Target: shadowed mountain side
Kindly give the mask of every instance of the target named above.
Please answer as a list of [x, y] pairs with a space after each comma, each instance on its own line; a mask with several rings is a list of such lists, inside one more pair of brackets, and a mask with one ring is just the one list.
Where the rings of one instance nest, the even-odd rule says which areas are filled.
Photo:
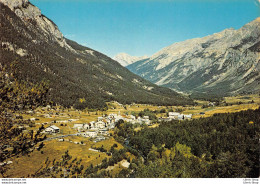
[[[16, 0], [13, 4], [8, 1], [0, 0], [0, 20], [1, 24], [0, 35], [1, 42], [0, 55], [0, 62], [1, 66], [9, 66], [12, 64], [15, 68], [17, 76], [20, 80], [29, 81], [37, 83], [43, 80], [49, 81], [50, 88], [50, 94], [49, 98], [56, 103], [66, 106], [73, 106], [77, 108], [102, 108], [106, 106], [104, 102], [115, 100], [121, 103], [145, 103], [163, 105], [192, 104], [191, 100], [184, 97], [169, 89], [157, 86], [132, 73], [115, 61], [108, 57], [98, 52], [86, 47], [84, 47], [70, 40], [64, 38], [56, 25], [42, 14], [39, 9], [31, 4], [26, 0]], [[8, 7], [1, 3], [4, 2]], [[86, 99], [81, 101], [79, 99]]]

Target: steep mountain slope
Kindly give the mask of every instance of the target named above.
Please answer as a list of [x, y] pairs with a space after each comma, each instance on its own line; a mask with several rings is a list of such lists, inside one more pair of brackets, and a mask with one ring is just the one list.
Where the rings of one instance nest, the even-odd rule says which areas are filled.
[[156, 84], [187, 93], [203, 93], [220, 95], [224, 95], [240, 93], [244, 93], [259, 92], [260, 88], [260, 64], [259, 60], [260, 42], [260, 18], [259, 18], [247, 24], [238, 30], [231, 29], [227, 29], [221, 32], [202, 38], [197, 38], [177, 43], [165, 48], [151, 56], [149, 59], [137, 62], [126, 67], [131, 71]]
[[159, 87], [130, 72], [115, 61], [108, 57], [98, 52], [83, 46], [79, 45], [75, 42], [65, 39], [62, 34], [54, 23], [43, 15], [39, 9], [26, 0], [0, 0], [0, 68], [6, 67], [9, 72], [16, 70], [15, 75], [21, 80], [37, 83], [43, 80], [48, 81], [50, 86], [50, 99], [59, 104], [66, 106], [74, 106], [80, 108], [88, 107], [89, 108], [100, 108], [105, 107], [105, 101], [117, 100], [121, 103], [130, 103], [134, 102], [139, 103], [164, 104], [179, 104], [192, 103], [192, 101], [181, 96], [175, 92], [166, 88]]
[[120, 53], [113, 57], [114, 60], [119, 62], [122, 66], [127, 66], [136, 62], [140, 60], [146, 59], [149, 57], [147, 56], [132, 56], [126, 53]]

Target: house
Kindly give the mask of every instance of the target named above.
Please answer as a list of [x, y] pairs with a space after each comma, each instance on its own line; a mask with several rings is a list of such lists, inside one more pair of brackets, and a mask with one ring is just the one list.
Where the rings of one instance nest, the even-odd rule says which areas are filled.
[[105, 138], [104, 136], [100, 136], [96, 138], [94, 142], [98, 142], [106, 139]]
[[59, 133], [60, 131], [60, 130], [57, 126], [53, 125], [48, 127], [43, 131], [46, 133], [51, 133], [49, 134], [54, 133]]
[[88, 131], [84, 133], [86, 136], [94, 138], [95, 137], [97, 137], [98, 133], [95, 131]]
[[95, 126], [97, 126], [95, 127], [101, 129], [105, 128], [105, 123], [102, 121], [98, 121]]
[[99, 132], [101, 135], [108, 135], [108, 131], [105, 127], [105, 129], [100, 129]]
[[171, 118], [167, 118], [161, 117], [160, 119], [159, 117], [159, 122], [165, 121], [166, 122], [172, 121], [172, 119]]
[[78, 119], [69, 119], [68, 121], [71, 122], [80, 120]]
[[43, 117], [47, 118], [51, 118], [50, 114], [43, 114]]
[[132, 120], [136, 120], [136, 117], [134, 115], [130, 115], [129, 118]]
[[94, 129], [95, 127], [96, 122], [95, 121], [91, 121], [90, 124], [91, 129]]
[[118, 122], [119, 120], [123, 120], [123, 117], [121, 115], [117, 115], [116, 117], [115, 115], [115, 122]]
[[79, 132], [83, 130], [83, 128], [84, 124], [74, 124], [73, 129], [77, 129]]
[[152, 122], [148, 119], [150, 118], [146, 119], [143, 120], [143, 121], [146, 125], [150, 125], [151, 123]]
[[144, 119], [149, 119], [149, 116], [143, 116]]
[[110, 123], [109, 128], [110, 129], [114, 129], [115, 127], [115, 123], [113, 122], [114, 123]]
[[143, 120], [141, 117], [138, 117], [136, 121], [137, 123], [142, 124]]
[[213, 106], [214, 107], [215, 106], [215, 102], [210, 102], [209, 101], [208, 106]]
[[98, 117], [98, 121], [102, 121], [103, 119], [103, 117]]
[[178, 114], [178, 120], [184, 120], [184, 116], [185, 118], [184, 114], [180, 114], [179, 116]]
[[89, 124], [85, 124], [84, 123], [83, 128], [86, 130], [90, 129], [90, 125]]
[[56, 123], [68, 123], [68, 120], [57, 120]]
[[178, 116], [180, 116], [180, 113], [176, 112], [169, 112], [169, 118], [174, 119], [178, 119]]
[[184, 115], [184, 119], [192, 119], [192, 114], [188, 114], [190, 115]]

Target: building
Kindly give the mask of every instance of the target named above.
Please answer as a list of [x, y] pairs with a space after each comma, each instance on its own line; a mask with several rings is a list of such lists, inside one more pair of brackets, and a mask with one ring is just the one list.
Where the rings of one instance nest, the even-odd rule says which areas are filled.
[[83, 128], [84, 124], [74, 124], [73, 129]]
[[48, 127], [43, 131], [46, 133], [51, 133], [49, 134], [54, 133], [59, 133], [60, 131], [60, 130], [57, 126], [53, 125]]
[[105, 138], [104, 136], [100, 136], [96, 138], [94, 142], [98, 142], [106, 139]]
[[132, 120], [136, 120], [136, 117], [134, 115], [130, 115], [129, 118]]
[[105, 124], [106, 125], [103, 121], [99, 121], [95, 124], [96, 128], [102, 129], [105, 128]]
[[86, 130], [90, 129], [90, 125], [89, 124], [85, 124], [84, 123], [83, 128]]
[[90, 124], [90, 128], [92, 129], [96, 128], [95, 127], [96, 122], [95, 121], [91, 121]]
[[184, 114], [180, 114], [179, 116], [178, 114], [178, 120], [184, 120]]
[[143, 116], [143, 119], [149, 119], [149, 116]]
[[93, 137], [91, 138], [97, 137], [98, 133], [99, 132], [93, 131], [88, 131], [83, 134], [87, 137]]
[[192, 119], [192, 114], [188, 114], [190, 115], [184, 115], [184, 119]]
[[104, 128], [106, 129], [100, 129], [99, 132], [101, 135], [108, 135], [108, 129]]
[[181, 114], [177, 112], [169, 112], [169, 118], [172, 119], [178, 119], [178, 118]]
[[83, 128], [84, 124], [74, 124], [73, 129], [75, 129], [79, 132], [83, 131], [85, 129]]

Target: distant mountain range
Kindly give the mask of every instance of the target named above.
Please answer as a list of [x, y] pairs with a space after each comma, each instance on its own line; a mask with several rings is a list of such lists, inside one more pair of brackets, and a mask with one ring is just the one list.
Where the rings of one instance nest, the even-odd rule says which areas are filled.
[[120, 53], [113, 57], [114, 60], [118, 62], [123, 66], [127, 66], [136, 62], [140, 60], [146, 59], [150, 57], [146, 56], [132, 56], [126, 53]]
[[10, 64], [15, 68], [18, 80], [28, 81], [37, 83], [43, 80], [48, 81], [51, 89], [49, 98], [56, 103], [66, 106], [73, 106], [79, 108], [102, 108], [106, 106], [105, 102], [116, 100], [121, 103], [144, 103], [164, 105], [185, 104], [192, 104], [192, 100], [182, 96], [171, 90], [151, 83], [132, 73], [117, 62], [101, 53], [86, 47], [80, 45], [73, 41], [66, 39], [60, 31], [55, 23], [42, 14], [41, 11], [27, 0], [0, 0], [0, 68], [6, 67], [11, 73]]
[[150, 57], [150, 58], [139, 61], [127, 66], [128, 69], [134, 73], [156, 84], [173, 89], [177, 91], [192, 94], [202, 94], [209, 95], [211, 94], [221, 96], [245, 93], [254, 93], [260, 91], [260, 57], [259, 53], [260, 49], [260, 18], [259, 18], [249, 23], [237, 30], [231, 29], [227, 29], [221, 32], [201, 38], [197, 38], [173, 44], [164, 48]]

